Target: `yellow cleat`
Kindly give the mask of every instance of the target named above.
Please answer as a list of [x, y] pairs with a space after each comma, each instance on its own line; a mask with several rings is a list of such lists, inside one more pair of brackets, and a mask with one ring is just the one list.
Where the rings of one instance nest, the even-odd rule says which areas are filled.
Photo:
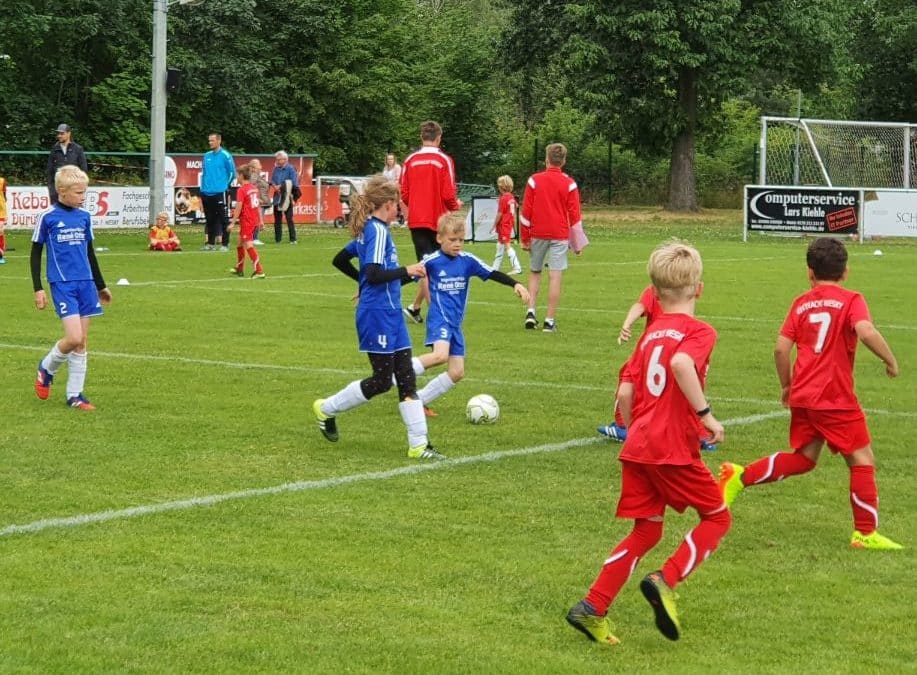
[[670, 640], [675, 641], [679, 639], [680, 628], [675, 601], [675, 592], [667, 585], [660, 570], [647, 575], [641, 582], [640, 589], [646, 599], [654, 610], [656, 626], [663, 635]]
[[876, 550], [900, 550], [904, 548], [903, 546], [874, 531], [866, 536], [858, 531], [854, 531], [850, 543], [851, 547], [859, 549]]
[[727, 507], [731, 506], [737, 495], [743, 490], [745, 486], [742, 481], [742, 476], [744, 472], [744, 467], [733, 463], [724, 463], [720, 465], [718, 480], [718, 484]]
[[606, 616], [595, 615], [593, 608], [584, 599], [570, 609], [566, 616], [566, 620], [570, 625], [584, 634], [590, 639], [601, 644], [612, 646], [619, 644], [620, 640], [611, 632], [613, 628]]

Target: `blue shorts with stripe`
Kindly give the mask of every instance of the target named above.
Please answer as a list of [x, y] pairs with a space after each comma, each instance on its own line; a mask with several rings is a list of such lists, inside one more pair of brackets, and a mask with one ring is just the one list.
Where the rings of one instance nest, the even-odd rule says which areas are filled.
[[103, 315], [102, 307], [94, 281], [90, 280], [82, 280], [80, 281], [58, 282], [50, 284], [51, 294], [57, 315], [62, 319], [71, 316], [90, 317]]
[[358, 307], [356, 313], [356, 326], [359, 343], [359, 351], [368, 353], [391, 354], [411, 347], [411, 343], [401, 308], [387, 309], [380, 309], [376, 308], [364, 309]]
[[441, 341], [445, 341], [449, 343], [449, 356], [465, 357], [465, 346], [464, 335], [460, 328], [455, 327], [443, 320], [441, 315], [431, 311], [428, 313], [427, 322], [425, 346], [432, 346], [434, 342]]

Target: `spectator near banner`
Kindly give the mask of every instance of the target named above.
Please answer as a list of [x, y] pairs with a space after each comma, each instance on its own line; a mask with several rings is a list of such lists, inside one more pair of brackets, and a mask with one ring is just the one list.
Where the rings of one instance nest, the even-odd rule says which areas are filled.
[[217, 234], [221, 236], [221, 251], [228, 251], [229, 239], [229, 218], [226, 206], [226, 192], [236, 176], [234, 161], [230, 153], [222, 147], [221, 134], [211, 133], [208, 137], [209, 150], [203, 157], [200, 189], [202, 203], [206, 221], [206, 231], [207, 241], [203, 249], [211, 252], [215, 248]]
[[70, 165], [78, 166], [83, 171], [88, 173], [88, 166], [83, 147], [72, 140], [72, 129], [68, 124], [62, 123], [56, 128], [57, 141], [52, 148], [48, 158], [46, 173], [46, 180], [51, 205], [57, 203], [57, 192], [55, 188], [55, 177], [57, 170], [63, 166]]

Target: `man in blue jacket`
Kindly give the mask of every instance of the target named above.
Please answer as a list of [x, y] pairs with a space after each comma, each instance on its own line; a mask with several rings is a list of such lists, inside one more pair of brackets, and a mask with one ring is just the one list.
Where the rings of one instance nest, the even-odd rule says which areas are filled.
[[235, 166], [231, 154], [221, 146], [221, 134], [211, 133], [208, 137], [209, 150], [203, 157], [200, 189], [202, 204], [206, 220], [205, 228], [207, 240], [204, 250], [215, 250], [217, 234], [221, 236], [221, 251], [228, 251], [229, 241], [229, 218], [226, 206], [226, 192], [235, 178]]

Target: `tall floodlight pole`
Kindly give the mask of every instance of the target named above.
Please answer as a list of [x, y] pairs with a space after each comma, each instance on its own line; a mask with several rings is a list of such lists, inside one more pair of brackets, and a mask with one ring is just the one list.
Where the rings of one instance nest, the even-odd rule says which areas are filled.
[[166, 119], [166, 69], [168, 0], [153, 0], [153, 31], [150, 144], [149, 177], [150, 191], [149, 214], [149, 224], [155, 223], [156, 215], [164, 208], [165, 123]]

